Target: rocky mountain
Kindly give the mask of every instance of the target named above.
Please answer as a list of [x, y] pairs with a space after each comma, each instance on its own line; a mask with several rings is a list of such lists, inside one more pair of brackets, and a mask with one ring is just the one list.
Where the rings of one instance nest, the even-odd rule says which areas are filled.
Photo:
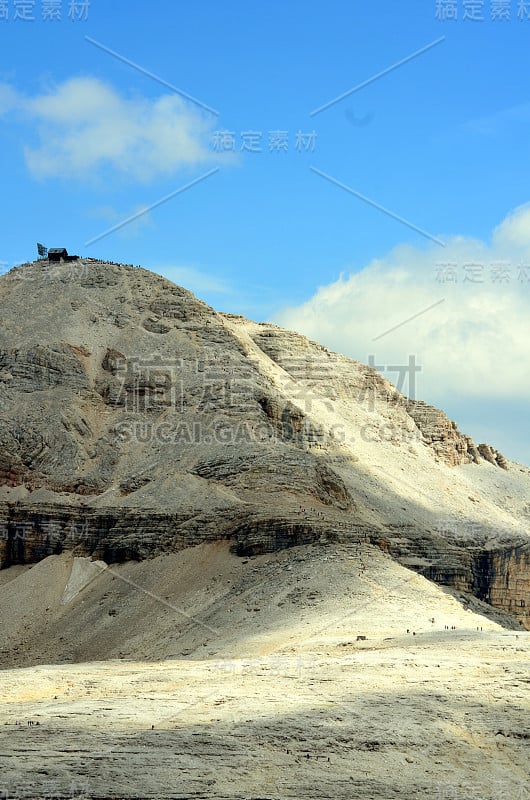
[[213, 310], [189, 292], [142, 268], [86, 259], [58, 264], [42, 261], [21, 265], [0, 278], [0, 564], [4, 567], [30, 563], [67, 551], [110, 563], [151, 558], [206, 542], [228, 540], [233, 551], [243, 557], [309, 543], [370, 543], [430, 579], [509, 613], [517, 626], [530, 627], [530, 469], [509, 461], [490, 444], [474, 443], [443, 412], [420, 401], [408, 399], [373, 368], [333, 352], [296, 333]]

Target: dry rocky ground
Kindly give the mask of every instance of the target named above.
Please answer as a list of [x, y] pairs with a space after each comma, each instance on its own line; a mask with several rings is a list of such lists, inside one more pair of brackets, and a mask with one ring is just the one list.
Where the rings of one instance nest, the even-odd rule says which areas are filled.
[[7, 797], [176, 798], [382, 798], [457, 798], [461, 800], [517, 800], [529, 797], [530, 633], [508, 630], [371, 546], [308, 546], [242, 560], [230, 553], [226, 543], [203, 545], [148, 561], [109, 566], [66, 555], [49, 558], [30, 568], [14, 567], [1, 572], [0, 601], [3, 609], [1, 641], [2, 645], [0, 757], [3, 788]]

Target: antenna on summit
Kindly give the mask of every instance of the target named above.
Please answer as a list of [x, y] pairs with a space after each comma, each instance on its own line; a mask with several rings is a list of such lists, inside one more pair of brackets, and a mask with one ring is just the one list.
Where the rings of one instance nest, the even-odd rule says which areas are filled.
[[37, 242], [37, 247], [39, 258], [40, 259], [47, 259], [48, 255], [48, 248], [43, 245], [44, 244], [38, 243]]

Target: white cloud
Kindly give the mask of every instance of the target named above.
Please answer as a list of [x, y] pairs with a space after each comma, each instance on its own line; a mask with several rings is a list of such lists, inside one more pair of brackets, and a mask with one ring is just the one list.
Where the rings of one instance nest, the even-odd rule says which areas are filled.
[[[372, 353], [380, 365], [406, 364], [409, 355], [414, 354], [423, 369], [417, 380], [416, 397], [440, 404], [459, 397], [464, 404], [487, 398], [519, 400], [530, 398], [530, 360], [528, 356], [528, 338], [530, 327], [530, 204], [516, 209], [494, 230], [491, 243], [456, 236], [447, 240], [445, 249], [435, 244], [425, 247], [399, 246], [383, 258], [373, 261], [360, 271], [319, 288], [307, 302], [297, 307], [286, 308], [275, 315], [274, 322], [293, 329], [365, 363]], [[375, 341], [378, 336], [441, 300], [445, 301]], [[498, 268], [508, 269], [510, 281], [506, 283], [494, 279]], [[480, 284], [464, 279], [472, 273], [465, 266], [474, 262]], [[447, 263], [456, 273], [457, 283], [440, 280], [447, 277]], [[395, 382], [398, 375], [387, 372], [386, 377]]]
[[215, 293], [226, 294], [232, 291], [225, 281], [214, 275], [209, 274], [193, 266], [187, 266], [167, 265], [162, 267], [155, 267], [156, 271], [163, 275], [174, 283], [187, 289], [200, 297], [204, 293]]
[[494, 230], [493, 237], [494, 245], [498, 248], [509, 248], [530, 249], [530, 204], [519, 207], [507, 216], [499, 226]]
[[5, 83], [0, 83], [0, 115], [8, 113], [15, 109], [20, 105], [21, 99], [13, 87]]
[[196, 165], [215, 159], [207, 144], [214, 120], [212, 116], [191, 107], [175, 94], [149, 99], [138, 96], [128, 97], [121, 94], [110, 85], [93, 77], [69, 79], [45, 93], [32, 97], [23, 97], [6, 84], [0, 85], [0, 111], [16, 107], [35, 123], [39, 139], [38, 146], [25, 146], [24, 151], [28, 168], [35, 177], [60, 177], [92, 178], [109, 168], [137, 180], [146, 181], [173, 173], [184, 166]]
[[467, 134], [483, 136], [493, 138], [505, 135], [511, 131], [523, 130], [527, 129], [530, 122], [530, 103], [523, 103], [517, 105], [497, 110], [491, 113], [464, 122], [460, 127], [463, 132]]
[[137, 205], [125, 212], [121, 213], [111, 206], [102, 206], [94, 209], [90, 212], [89, 216], [104, 220], [108, 223], [109, 228], [129, 220], [130, 221], [116, 229], [115, 233], [123, 238], [129, 239], [139, 235], [146, 229], [154, 229], [154, 223], [149, 208], [143, 205]]

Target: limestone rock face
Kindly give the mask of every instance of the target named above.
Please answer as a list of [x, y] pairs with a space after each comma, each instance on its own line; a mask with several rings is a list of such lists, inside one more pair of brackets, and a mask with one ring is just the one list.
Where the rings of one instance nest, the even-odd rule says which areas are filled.
[[3, 317], [0, 332], [0, 565], [31, 562], [66, 549], [107, 562], [138, 559], [216, 539], [230, 539], [235, 553], [253, 554], [311, 542], [368, 539], [411, 567], [524, 618], [530, 603], [527, 569], [528, 515], [524, 513], [524, 498], [530, 496], [530, 471], [508, 461], [490, 445], [475, 445], [440, 409], [406, 398], [375, 369], [342, 356], [294, 332], [215, 311], [189, 292], [144, 269], [81, 259], [61, 266], [41, 261], [19, 267], [0, 278], [0, 299]]
[[494, 606], [512, 614], [526, 627], [530, 627], [530, 609], [528, 608], [530, 592], [530, 547], [526, 543], [519, 546], [493, 551], [483, 556], [483, 573], [484, 577], [481, 589], [483, 593], [482, 599]]
[[495, 466], [498, 466], [504, 469], [508, 469], [508, 463], [505, 457], [498, 451], [489, 445], [483, 443], [478, 445], [478, 452], [484, 459]]
[[466, 463], [479, 463], [480, 448], [476, 447], [470, 437], [463, 435], [458, 429], [455, 422], [451, 421], [443, 412], [421, 401], [409, 400], [406, 405], [407, 411], [414, 420], [420, 431], [424, 442], [433, 449], [437, 457], [450, 466], [454, 466]]
[[530, 630], [530, 610], [528, 606], [530, 587], [530, 542], [524, 536], [516, 543], [500, 546], [479, 535], [475, 537], [475, 541], [466, 541], [465, 546], [441, 537], [435, 532], [427, 535], [408, 530], [406, 537], [399, 539], [395, 537], [382, 541], [373, 535], [369, 538], [404, 564], [410, 566], [437, 583], [451, 587], [456, 590], [473, 596], [513, 616], [518, 624]]

